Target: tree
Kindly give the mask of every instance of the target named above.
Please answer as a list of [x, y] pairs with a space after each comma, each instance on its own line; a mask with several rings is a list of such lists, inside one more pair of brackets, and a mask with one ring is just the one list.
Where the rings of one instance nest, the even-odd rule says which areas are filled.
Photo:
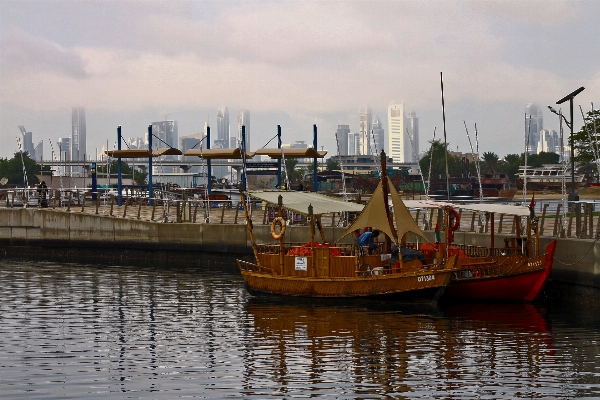
[[500, 169], [500, 162], [499, 158], [497, 154], [493, 152], [483, 152], [482, 159], [481, 172], [485, 174], [492, 174], [497, 173]]
[[340, 165], [338, 162], [331, 159], [330, 158], [327, 162], [326, 170], [329, 171], [339, 170], [340, 169]]
[[600, 110], [596, 110], [587, 113], [584, 120], [584, 124], [579, 132], [574, 132], [573, 136], [575, 155], [574, 161], [576, 162], [584, 168], [593, 166], [592, 170], [597, 169], [595, 165], [593, 165], [596, 161], [596, 154], [600, 154]]
[[[8, 180], [8, 184], [20, 186], [24, 186], [23, 165], [24, 163], [28, 184], [31, 186], [39, 183], [39, 181], [35, 174], [40, 174], [40, 166], [33, 160], [29, 156], [28, 152], [23, 152], [23, 161], [21, 158], [21, 152], [15, 152], [13, 158], [9, 159], [0, 159], [0, 178], [6, 177]], [[44, 166], [42, 171], [51, 173], [51, 170], [49, 166]]]
[[433, 155], [432, 170], [432, 176], [439, 175], [446, 175], [446, 165], [445, 156], [448, 152], [448, 170], [450, 174], [464, 173], [463, 164], [459, 157], [451, 155], [448, 150], [449, 145], [448, 143], [445, 147], [441, 140], [435, 140], [430, 142], [431, 146], [427, 151], [425, 156], [419, 161], [419, 165], [424, 176], [428, 176], [429, 174], [430, 161]]

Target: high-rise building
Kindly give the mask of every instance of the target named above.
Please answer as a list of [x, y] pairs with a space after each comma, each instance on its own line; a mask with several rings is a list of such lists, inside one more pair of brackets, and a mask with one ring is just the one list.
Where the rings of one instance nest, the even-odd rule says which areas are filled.
[[418, 117], [416, 117], [416, 113], [413, 111], [409, 112], [406, 118], [406, 129], [408, 130], [409, 140], [409, 145], [411, 145], [411, 156], [407, 159], [413, 162], [418, 162], [419, 146], [419, 138], [418, 121]]
[[339, 155], [349, 155], [349, 144], [348, 139], [350, 132], [349, 125], [338, 125], [336, 133], [339, 150]]
[[[157, 148], [172, 147], [177, 148], [179, 140], [178, 137], [178, 128], [177, 121], [171, 120], [166, 120], [162, 121], [152, 122], [153, 148]], [[168, 160], [176, 160], [176, 156], [166, 156], [165, 159]]]
[[407, 137], [405, 129], [404, 103], [393, 103], [388, 106], [388, 156], [393, 159], [393, 162], [402, 163], [408, 162], [412, 160], [410, 144]]
[[378, 156], [384, 148], [385, 142], [384, 134], [384, 130], [381, 122], [378, 116], [376, 116], [372, 124], [372, 138], [374, 138], [374, 149]]
[[214, 148], [226, 148], [230, 147], [229, 126], [229, 112], [227, 107], [219, 109], [217, 113], [217, 132], [216, 138], [214, 141]]
[[356, 132], [354, 133], [349, 133], [348, 136], [348, 155], [360, 155], [361, 147], [361, 137], [360, 133]]
[[250, 139], [251, 138], [250, 131], [250, 111], [243, 109], [238, 109], [238, 140], [241, 140], [242, 126], [245, 126], [245, 142], [246, 150], [249, 151], [251, 150]]
[[87, 157], [86, 134], [86, 128], [85, 109], [82, 107], [74, 107], [72, 110], [72, 128], [70, 144], [71, 146], [71, 160], [76, 161], [84, 161]]
[[526, 120], [526, 134], [529, 135], [529, 144], [527, 149], [529, 154], [536, 153], [540, 136], [540, 131], [544, 129], [543, 126], [543, 116], [542, 109], [536, 105], [532, 103], [528, 103], [525, 108]]
[[43, 159], [43, 141], [39, 141], [34, 150], [34, 156], [31, 158], [34, 159], [37, 161], [42, 161]]
[[[57, 143], [58, 149], [58, 159], [61, 161], [71, 161], [71, 137], [66, 137], [64, 138], [59, 138]], [[67, 176], [65, 175], [69, 175], [70, 167], [63, 167], [61, 174]]]
[[373, 144], [371, 135], [372, 123], [372, 112], [371, 108], [363, 104], [359, 109], [359, 123], [360, 145], [360, 155], [367, 155], [372, 154]]
[[536, 149], [536, 153], [545, 152], [551, 152], [555, 153], [560, 154], [560, 139], [558, 133], [554, 130], [545, 130], [543, 129], [540, 131], [538, 144]]

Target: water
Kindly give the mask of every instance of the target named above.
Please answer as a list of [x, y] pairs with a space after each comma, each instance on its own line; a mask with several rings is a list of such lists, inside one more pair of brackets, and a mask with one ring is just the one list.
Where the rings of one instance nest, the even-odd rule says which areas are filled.
[[412, 306], [366, 301], [307, 301], [253, 298], [246, 292], [233, 264], [209, 264], [203, 269], [155, 269], [109, 266], [93, 266], [2, 260], [0, 264], [0, 398], [142, 398], [298, 398], [319, 397], [337, 399], [414, 398], [553, 398], [600, 397], [600, 327], [598, 311], [578, 310], [551, 302], [540, 305], [494, 305]]

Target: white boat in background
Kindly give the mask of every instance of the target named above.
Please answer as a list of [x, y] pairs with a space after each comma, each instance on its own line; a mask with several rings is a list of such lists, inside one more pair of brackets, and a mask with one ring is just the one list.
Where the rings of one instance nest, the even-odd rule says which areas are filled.
[[[517, 177], [517, 187], [519, 190], [523, 189], [523, 181], [526, 173], [527, 190], [561, 190], [563, 182], [563, 178], [569, 188], [571, 184], [571, 172], [570, 167], [565, 168], [560, 164], [546, 164], [541, 167], [530, 167], [520, 166], [516, 175]], [[580, 187], [585, 176], [582, 174], [575, 173], [574, 178], [576, 188]]]

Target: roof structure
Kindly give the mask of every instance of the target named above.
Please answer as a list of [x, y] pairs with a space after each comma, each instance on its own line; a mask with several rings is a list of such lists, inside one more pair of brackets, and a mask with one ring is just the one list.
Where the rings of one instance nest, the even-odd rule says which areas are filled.
[[522, 216], [530, 216], [530, 211], [527, 206], [507, 204], [485, 203], [461, 204], [457, 204], [446, 202], [440, 202], [428, 200], [404, 200], [404, 204], [409, 208], [438, 208], [447, 207], [458, 208], [470, 211], [495, 213], [500, 214]]
[[320, 158], [324, 157], [327, 153], [327, 151], [318, 151], [312, 148], [282, 148], [284, 149], [276, 148], [263, 148], [258, 150], [253, 154], [258, 155], [265, 155], [270, 157], [274, 159], [280, 159], [283, 151], [284, 158]]
[[294, 191], [264, 190], [266, 191], [249, 191], [248, 195], [253, 198], [275, 205], [277, 205], [279, 196], [282, 196], [283, 204], [283, 208], [287, 209], [299, 214], [308, 215], [308, 207], [312, 204], [313, 210], [313, 214], [322, 214], [340, 212], [362, 212], [364, 205], [350, 202], [346, 202], [335, 198], [312, 192]]
[[244, 154], [240, 148], [229, 148], [227, 149], [195, 149], [187, 150], [184, 154], [184, 156], [195, 156], [206, 159], [239, 159], [246, 158], [246, 159], [254, 157], [255, 153], [251, 152], [246, 152], [244, 157]]
[[113, 158], [142, 158], [159, 157], [165, 155], [180, 155], [183, 153], [179, 150], [174, 148], [158, 148], [151, 153], [146, 149], [138, 149], [116, 150], [105, 150], [104, 153]]

